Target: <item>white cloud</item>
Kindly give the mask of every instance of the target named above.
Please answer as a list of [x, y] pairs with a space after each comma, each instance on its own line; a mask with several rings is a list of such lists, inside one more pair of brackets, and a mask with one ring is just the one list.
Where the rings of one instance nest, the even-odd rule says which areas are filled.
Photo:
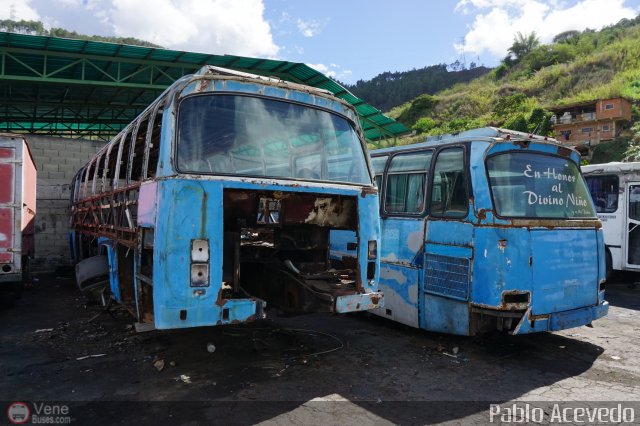
[[303, 36], [309, 38], [318, 35], [326, 24], [326, 21], [324, 24], [323, 22], [310, 20], [311, 21], [305, 21], [299, 18], [298, 17], [296, 24], [298, 29]]
[[31, 0], [0, 0], [0, 19], [29, 20], [40, 20], [40, 16], [34, 7], [31, 6]]
[[308, 66], [326, 75], [327, 76], [340, 81], [347, 80], [351, 77], [353, 73], [352, 70], [347, 69], [343, 69], [338, 65], [333, 63], [328, 66], [324, 64], [320, 63], [316, 64], [307, 63]]
[[548, 43], [559, 33], [570, 30], [599, 29], [625, 18], [634, 18], [638, 12], [632, 8], [625, 6], [625, 0], [578, 0], [570, 5], [556, 0], [462, 0], [457, 3], [455, 10], [464, 13], [477, 13], [473, 23], [464, 38], [464, 44], [455, 44], [456, 50], [475, 54], [490, 53], [496, 56], [504, 56], [511, 45], [516, 32], [527, 34], [535, 31], [541, 42]]
[[134, 37], [155, 43], [168, 48], [208, 53], [274, 57], [280, 48], [273, 41], [270, 26], [263, 16], [264, 8], [263, 0], [111, 0], [111, 6], [104, 9], [96, 8], [96, 15], [104, 22], [110, 24], [117, 36]]
[[83, 4], [83, 0], [54, 0], [53, 3], [57, 6], [59, 6], [65, 8], [74, 8], [79, 7]]

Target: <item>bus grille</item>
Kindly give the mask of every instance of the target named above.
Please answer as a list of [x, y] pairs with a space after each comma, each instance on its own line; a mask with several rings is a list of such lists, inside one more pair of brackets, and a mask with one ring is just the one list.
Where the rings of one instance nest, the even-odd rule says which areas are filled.
[[425, 289], [426, 292], [440, 295], [455, 299], [464, 300], [468, 300], [469, 286], [469, 259], [445, 256], [433, 254], [426, 254]]

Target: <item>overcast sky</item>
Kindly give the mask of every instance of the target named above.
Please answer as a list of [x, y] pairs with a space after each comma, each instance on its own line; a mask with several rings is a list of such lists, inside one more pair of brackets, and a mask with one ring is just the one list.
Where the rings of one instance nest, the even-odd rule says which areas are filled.
[[440, 63], [449, 63], [460, 60], [494, 67], [505, 54], [516, 32], [528, 33], [535, 30], [542, 42], [549, 42], [558, 33], [569, 30], [597, 29], [640, 14], [640, 0], [309, 0], [0, 0], [0, 19], [35, 19], [43, 21], [47, 27], [60, 27], [86, 34], [129, 36], [146, 40], [170, 49], [273, 58], [306, 63], [327, 74], [344, 82], [353, 83], [359, 79], [369, 79], [384, 71], [403, 71]]

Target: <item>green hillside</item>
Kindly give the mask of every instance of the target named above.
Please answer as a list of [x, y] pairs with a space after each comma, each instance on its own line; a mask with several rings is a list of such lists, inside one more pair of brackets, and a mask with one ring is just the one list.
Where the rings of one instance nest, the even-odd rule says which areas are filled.
[[358, 80], [355, 85], [344, 85], [348, 90], [377, 108], [383, 110], [388, 110], [395, 106], [408, 101], [423, 93], [434, 93], [452, 86], [457, 83], [467, 82], [488, 73], [491, 69], [471, 63], [468, 69], [458, 62], [451, 64], [451, 71], [445, 63], [402, 72], [384, 72], [367, 81]]
[[461, 83], [432, 95], [424, 94], [407, 103], [392, 109], [388, 114], [414, 129], [417, 135], [398, 141], [402, 145], [424, 139], [428, 135], [453, 132], [490, 125], [503, 127], [521, 131], [548, 134], [551, 130], [549, 120], [551, 114], [546, 108], [580, 101], [619, 96], [625, 97], [635, 103], [633, 109], [634, 121], [638, 119], [638, 104], [640, 100], [640, 16], [631, 20], [625, 19], [614, 25], [600, 30], [570, 31], [556, 35], [552, 44], [540, 45], [534, 35], [517, 35], [507, 57], [489, 73], [466, 83]]

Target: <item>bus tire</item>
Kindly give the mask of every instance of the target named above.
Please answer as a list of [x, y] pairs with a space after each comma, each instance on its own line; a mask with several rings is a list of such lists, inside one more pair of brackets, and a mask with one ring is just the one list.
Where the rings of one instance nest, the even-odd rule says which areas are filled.
[[611, 278], [613, 274], [612, 263], [612, 257], [609, 249], [607, 248], [605, 252], [605, 277], [608, 282]]

